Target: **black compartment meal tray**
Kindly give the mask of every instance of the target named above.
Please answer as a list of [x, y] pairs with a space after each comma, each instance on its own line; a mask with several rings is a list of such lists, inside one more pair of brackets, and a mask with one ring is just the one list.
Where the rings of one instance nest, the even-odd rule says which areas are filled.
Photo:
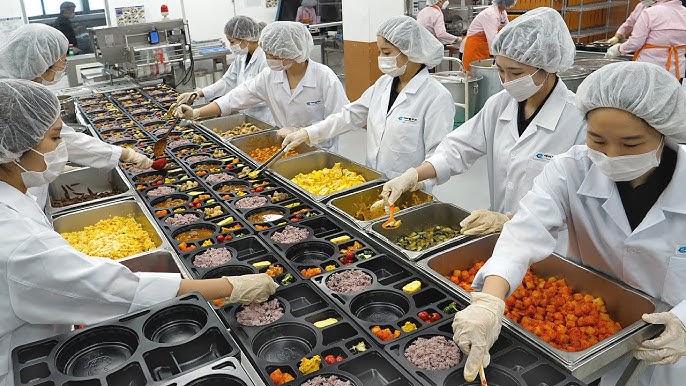
[[[284, 315], [276, 321], [263, 326], [243, 326], [237, 322], [236, 313], [242, 308], [237, 305], [228, 305], [221, 308], [218, 312], [240, 344], [244, 355], [248, 357], [255, 367], [257, 372], [267, 385], [273, 385], [268, 375], [278, 368], [284, 372], [288, 372], [299, 382], [310, 375], [303, 375], [299, 370], [300, 361], [304, 357], [310, 358], [319, 354], [322, 360], [320, 369], [311, 375], [315, 375], [331, 372], [333, 366], [325, 364], [324, 357], [329, 354], [346, 357], [339, 365], [348, 362], [356, 356], [348, 348], [363, 341], [368, 349], [376, 347], [354, 322], [339, 308], [318, 291], [312, 283], [301, 282], [285, 287], [280, 287], [270, 300], [277, 299], [284, 310]], [[334, 317], [339, 321], [323, 328], [314, 327], [314, 322]]]
[[[488, 383], [500, 386], [581, 386], [586, 385], [572, 376], [560, 367], [552, 363], [547, 357], [534, 351], [507, 332], [503, 331], [489, 352], [491, 356], [491, 364], [484, 369]], [[464, 380], [463, 371], [467, 355], [461, 354], [460, 362], [455, 366], [444, 370], [433, 371], [420, 368], [411, 363], [405, 356], [405, 349], [418, 338], [430, 338], [436, 336], [442, 336], [451, 342], [453, 337], [452, 320], [436, 323], [415, 336], [403, 338], [385, 347], [385, 351], [403, 368], [409, 372], [425, 386], [442, 386], [481, 385], [478, 378], [471, 383]]]
[[254, 386], [253, 382], [242, 367], [239, 361], [235, 358], [228, 357], [190, 372], [161, 384], [165, 386], [197, 386], [201, 385], [208, 386], [212, 385], [219, 386]]
[[12, 352], [15, 385], [132, 385], [144, 385], [166, 380], [225, 357], [239, 357], [240, 349], [209, 305], [200, 294], [192, 293], [113, 319], [92, 326], [17, 347]]

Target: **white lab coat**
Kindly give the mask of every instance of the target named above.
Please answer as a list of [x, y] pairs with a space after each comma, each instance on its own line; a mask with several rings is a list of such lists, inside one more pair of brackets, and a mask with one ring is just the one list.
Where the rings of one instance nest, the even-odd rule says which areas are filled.
[[[240, 85], [230, 92], [215, 101], [219, 106], [223, 115], [229, 114], [233, 111], [247, 108], [265, 101], [272, 114], [275, 124], [279, 127], [306, 127], [323, 120], [328, 116], [341, 110], [343, 106], [349, 103], [342, 85], [333, 71], [328, 67], [310, 59], [304, 76], [295, 89], [291, 91], [285, 71], [276, 71], [266, 68], [256, 77]], [[338, 139], [322, 142], [321, 147], [334, 152], [338, 151]]]
[[[62, 125], [61, 137], [66, 145], [68, 153], [69, 161], [79, 165], [108, 170], [115, 168], [118, 164], [123, 148], [115, 145], [108, 144], [97, 138], [86, 134], [77, 132], [72, 128], [65, 124]], [[36, 198], [36, 201], [41, 208], [45, 208], [48, 197], [48, 184], [40, 187], [30, 188], [29, 193]]]
[[[259, 46], [252, 55], [250, 61], [246, 64], [246, 58], [247, 54], [237, 55], [227, 71], [220, 80], [202, 89], [203, 95], [207, 101], [211, 101], [228, 93], [240, 84], [257, 76], [266, 66], [266, 57], [264, 52]], [[264, 103], [260, 105], [241, 111], [246, 114], [254, 117], [270, 124], [274, 124], [269, 108]]]
[[534, 179], [553, 156], [564, 152], [574, 145], [585, 143], [586, 123], [574, 103], [574, 93], [568, 90], [563, 81], [558, 80], [557, 85], [542, 108], [520, 137], [517, 126], [518, 103], [504, 90], [489, 98], [480, 112], [449, 134], [437, 148], [433, 156], [427, 159], [435, 168], [439, 185], [454, 175], [465, 173], [479, 157], [486, 155], [490, 192], [491, 210], [507, 214], [515, 213], [519, 201], [531, 188]]
[[389, 111], [388, 106], [393, 78], [384, 74], [357, 100], [343, 107], [341, 111], [306, 129], [311, 142], [316, 143], [328, 138], [332, 138], [357, 127], [367, 126], [366, 165], [385, 174], [389, 178], [395, 178], [411, 167], [419, 165], [426, 157], [432, 155], [438, 145], [452, 129], [455, 109], [450, 92], [437, 81], [430, 76], [426, 68], [415, 75], [399, 94]]
[[10, 355], [13, 347], [69, 331], [74, 324], [93, 324], [173, 298], [179, 290], [181, 277], [177, 274], [149, 273], [133, 273], [127, 268], [111, 259], [87, 256], [75, 250], [55, 231], [33, 198], [0, 181], [0, 232], [3, 242], [3, 251], [0, 255], [0, 346], [0, 386], [13, 385]]
[[[686, 145], [677, 148], [677, 165], [670, 183], [638, 227], [632, 231], [615, 183], [602, 173], [588, 157], [588, 147], [580, 145], [553, 159], [536, 179], [532, 190], [522, 199], [516, 216], [506, 224], [496, 246], [492, 257], [476, 276], [473, 287], [481, 290], [485, 276], [496, 275], [505, 278], [510, 284], [511, 293], [520, 283], [528, 266], [549, 256], [555, 246], [558, 230], [567, 227], [569, 234], [569, 258], [612, 276], [625, 283], [665, 302], [674, 307], [671, 311], [686, 323], [686, 247], [686, 201], [682, 198], [686, 187]], [[686, 377], [686, 360], [682, 358], [676, 365], [649, 367], [639, 383], [643, 386], [666, 386], [683, 384]], [[601, 385], [614, 385], [625, 367], [619, 366], [603, 377]]]

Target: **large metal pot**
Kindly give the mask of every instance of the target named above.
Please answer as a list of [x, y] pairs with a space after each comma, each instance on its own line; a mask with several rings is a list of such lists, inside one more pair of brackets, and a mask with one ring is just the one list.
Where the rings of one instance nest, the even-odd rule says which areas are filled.
[[73, 96], [65, 95], [59, 95], [58, 98], [60, 104], [61, 114], [62, 118], [65, 123], [77, 123], [76, 116], [76, 112], [74, 100]]
[[475, 61], [470, 64], [471, 68], [470, 73], [476, 77], [480, 76], [481, 78], [478, 83], [479, 88], [479, 92], [476, 97], [475, 104], [475, 112], [479, 112], [489, 97], [499, 92], [503, 89], [499, 74], [494, 59], [487, 59], [483, 60]]
[[582, 67], [593, 72], [608, 64], [623, 62], [626, 60], [622, 59], [615, 59], [593, 58], [586, 58], [582, 59], [578, 59], [574, 61], [574, 67]]
[[558, 73], [558, 75], [565, 84], [569, 90], [576, 93], [579, 86], [582, 82], [592, 71], [583, 67], [575, 65], [569, 69], [565, 71]]
[[[433, 74], [433, 77], [446, 87], [451, 94], [455, 103], [465, 103], [465, 79], [463, 73], [460, 71], [446, 71]], [[480, 88], [477, 82], [483, 78], [473, 74], [469, 76], [468, 83], [469, 117], [473, 117], [477, 110], [475, 102], [480, 92]], [[464, 108], [457, 107], [455, 114], [455, 126], [465, 122]]]

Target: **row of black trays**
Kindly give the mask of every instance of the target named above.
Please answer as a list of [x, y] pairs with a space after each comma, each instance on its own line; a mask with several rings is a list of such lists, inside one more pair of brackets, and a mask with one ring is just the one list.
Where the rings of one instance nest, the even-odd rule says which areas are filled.
[[193, 293], [176, 298], [139, 311], [85, 328], [17, 347], [12, 352], [15, 385], [36, 385], [47, 386], [54, 385], [85, 386], [108, 385], [144, 385], [167, 381], [192, 370], [226, 357], [240, 357], [240, 349], [207, 302], [198, 294]]
[[[291, 375], [294, 379], [288, 385], [299, 385], [317, 376], [329, 376], [334, 375], [343, 380], [349, 380], [355, 385], [414, 385], [412, 378], [366, 337], [364, 332], [339, 308], [330, 302], [326, 298], [312, 283], [302, 282], [283, 288], [279, 288], [270, 301], [276, 300], [283, 309], [284, 313], [280, 319], [263, 326], [244, 326], [237, 322], [237, 313], [244, 307], [233, 305], [224, 306], [218, 312], [237, 339], [243, 350], [244, 355], [249, 356], [259, 375], [267, 385], [274, 385], [269, 375], [277, 370]], [[321, 359], [320, 370], [304, 375], [299, 368], [303, 358], [312, 359], [317, 354]], [[336, 317], [337, 322], [322, 328], [315, 327], [314, 322]], [[327, 355], [339, 356], [343, 359], [330, 365], [324, 359]], [[363, 342], [368, 351], [360, 352], [349, 349]]]

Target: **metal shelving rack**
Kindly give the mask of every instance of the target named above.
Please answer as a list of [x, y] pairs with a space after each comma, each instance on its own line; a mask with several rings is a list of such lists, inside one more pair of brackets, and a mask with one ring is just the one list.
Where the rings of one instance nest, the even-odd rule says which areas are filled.
[[[620, 26], [610, 25], [611, 15], [611, 9], [618, 7], [626, 7], [626, 18], [629, 14], [629, 7], [630, 1], [626, 0], [616, 1], [612, 0], [603, 2], [584, 4], [584, 0], [580, 0], [580, 5], [568, 5], [568, 0], [564, 0], [560, 12], [564, 19], [568, 12], [574, 12], [579, 13], [578, 18], [578, 25], [575, 30], [570, 27], [570, 33], [577, 44], [582, 39], [591, 36], [604, 34], [605, 38], [609, 38], [609, 34], [615, 31]], [[605, 20], [605, 25], [600, 27], [582, 28], [582, 23], [583, 13], [589, 11], [595, 10], [606, 10]], [[554, 0], [551, 0], [551, 8], [553, 5]]]

